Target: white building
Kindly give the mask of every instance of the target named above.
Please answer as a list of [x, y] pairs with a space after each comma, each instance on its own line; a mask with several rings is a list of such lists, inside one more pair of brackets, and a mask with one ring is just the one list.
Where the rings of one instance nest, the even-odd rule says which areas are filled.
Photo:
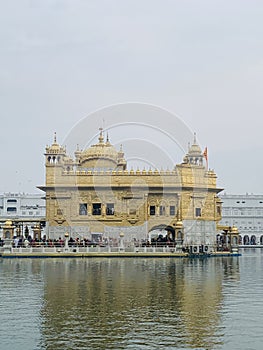
[[[45, 200], [42, 194], [36, 194], [14, 193], [9, 192], [0, 194], [0, 225], [2, 226], [6, 220], [11, 220], [24, 233], [24, 230], [27, 225], [30, 235], [32, 232], [33, 226], [40, 222], [45, 222], [46, 209], [45, 206]], [[0, 230], [0, 234], [2, 237], [2, 230]]]
[[234, 195], [224, 194], [219, 197], [222, 199], [222, 219], [220, 223], [227, 226], [232, 226], [234, 225], [238, 228], [240, 236], [240, 244], [246, 244], [244, 245], [253, 244], [263, 244], [263, 195], [246, 194], [244, 195]]

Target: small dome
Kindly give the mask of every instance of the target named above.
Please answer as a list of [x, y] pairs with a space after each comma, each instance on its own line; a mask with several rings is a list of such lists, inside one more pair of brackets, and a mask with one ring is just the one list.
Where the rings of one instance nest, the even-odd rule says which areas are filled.
[[233, 225], [232, 230], [231, 228], [231, 233], [238, 234], [239, 232], [237, 227]]
[[11, 220], [7, 220], [4, 225], [6, 227], [12, 227], [12, 221]]
[[188, 152], [189, 155], [192, 156], [198, 156], [202, 154], [201, 148], [200, 148], [198, 144], [193, 144], [190, 148]]
[[64, 148], [59, 144], [57, 143], [56, 132], [54, 134], [54, 138], [53, 142], [51, 146], [46, 146], [46, 154], [65, 154], [66, 152], [65, 148]]
[[196, 133], [194, 133], [194, 139], [193, 143], [189, 149], [188, 154], [190, 156], [200, 156], [202, 153], [202, 151], [200, 147], [197, 143], [196, 138]]
[[55, 143], [53, 143], [49, 149], [49, 151], [54, 151], [54, 153], [59, 153], [59, 152], [61, 148], [59, 144]]
[[175, 228], [178, 229], [182, 229], [183, 227], [183, 222], [179, 220], [179, 221], [176, 222], [176, 224]]

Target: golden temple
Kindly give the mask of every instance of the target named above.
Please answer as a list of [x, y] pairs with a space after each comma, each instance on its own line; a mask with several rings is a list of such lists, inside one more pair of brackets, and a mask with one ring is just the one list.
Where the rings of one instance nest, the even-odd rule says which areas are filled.
[[205, 157], [194, 136], [194, 140], [180, 164], [176, 164], [172, 170], [128, 170], [124, 153], [121, 146], [118, 152], [106, 136], [106, 141], [101, 128], [97, 143], [82, 151], [77, 147], [74, 159], [68, 155], [65, 148], [56, 142], [56, 133], [52, 145], [46, 147], [45, 157], [46, 177], [46, 185], [38, 187], [46, 193], [46, 210], [47, 234], [49, 238], [57, 238], [67, 233], [71, 236], [85, 238], [92, 240], [107, 241], [118, 240], [121, 234], [125, 242], [148, 241], [164, 235], [170, 241], [176, 244], [185, 246], [200, 245], [215, 246], [218, 232], [218, 223], [221, 218], [221, 201], [217, 194], [223, 189], [218, 188], [216, 182], [217, 176], [213, 170], [208, 170], [205, 164]]

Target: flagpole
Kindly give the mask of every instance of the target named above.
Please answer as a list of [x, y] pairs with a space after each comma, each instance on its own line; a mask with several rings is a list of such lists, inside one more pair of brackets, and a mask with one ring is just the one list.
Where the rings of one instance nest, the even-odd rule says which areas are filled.
[[208, 151], [206, 146], [205, 149], [203, 153], [203, 155], [206, 161], [206, 171], [208, 171]]

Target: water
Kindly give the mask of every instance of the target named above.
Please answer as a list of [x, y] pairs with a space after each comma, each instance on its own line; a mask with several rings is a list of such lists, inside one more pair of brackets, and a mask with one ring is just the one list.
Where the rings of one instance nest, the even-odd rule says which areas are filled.
[[136, 258], [53, 259], [1, 259], [0, 264], [0, 350], [26, 350], [47, 349], [51, 350], [82, 349], [210, 349], [262, 349], [263, 337], [262, 329], [263, 313], [263, 251], [259, 249], [243, 250], [243, 257], [198, 259]]

